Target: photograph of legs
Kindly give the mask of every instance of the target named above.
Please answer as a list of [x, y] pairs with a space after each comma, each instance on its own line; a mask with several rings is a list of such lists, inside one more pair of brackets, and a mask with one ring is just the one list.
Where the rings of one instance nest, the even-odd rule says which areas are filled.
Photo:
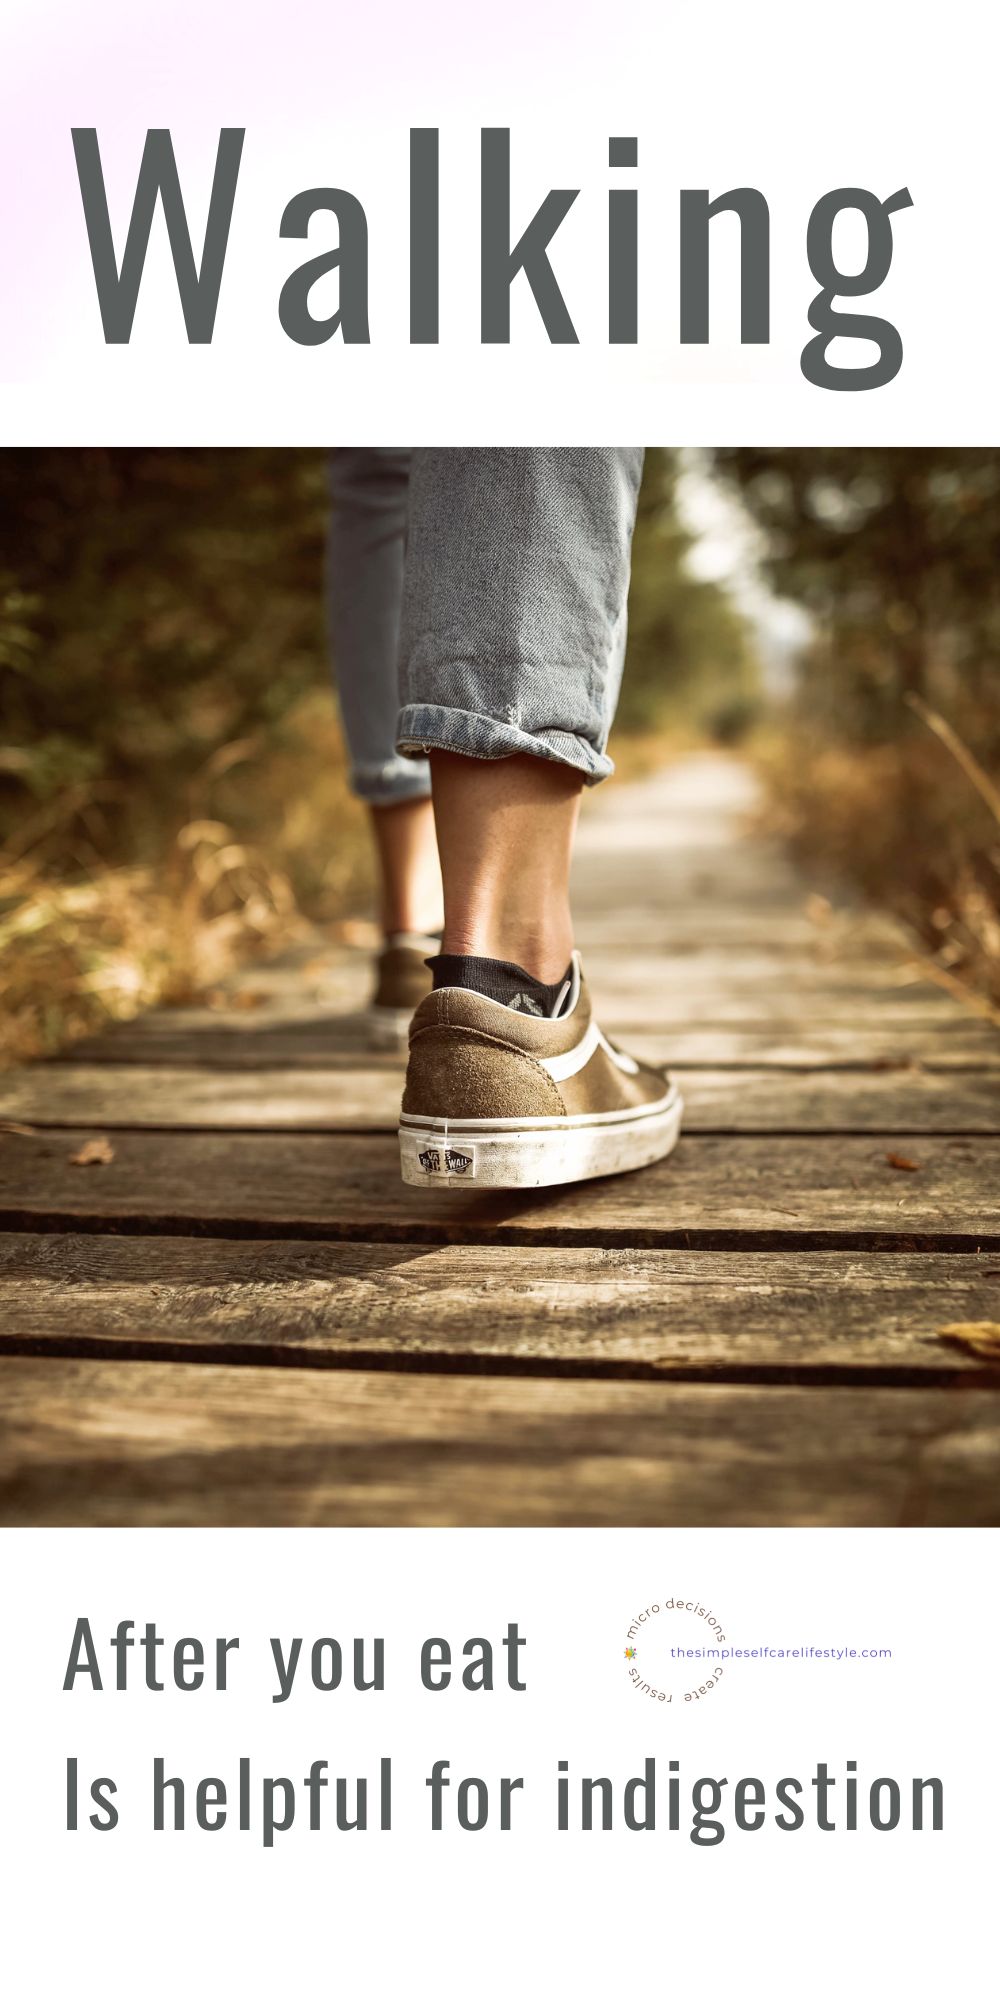
[[1000, 453], [975, 451], [531, 449], [5, 451], [0, 466], [0, 1517], [6, 1525], [988, 1526], [1000, 1513], [1000, 604]]

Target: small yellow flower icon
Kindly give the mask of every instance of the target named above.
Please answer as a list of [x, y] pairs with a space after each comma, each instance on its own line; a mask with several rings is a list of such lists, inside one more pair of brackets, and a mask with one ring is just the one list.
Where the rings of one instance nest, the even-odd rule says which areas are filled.
[[625, 1656], [626, 1660], [634, 1660], [636, 1657], [636, 1648], [630, 1647], [625, 1649]]

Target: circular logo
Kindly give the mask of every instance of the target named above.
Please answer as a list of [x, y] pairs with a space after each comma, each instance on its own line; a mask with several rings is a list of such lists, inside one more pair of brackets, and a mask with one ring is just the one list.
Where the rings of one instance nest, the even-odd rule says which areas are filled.
[[723, 1623], [714, 1609], [696, 1597], [674, 1593], [654, 1600], [635, 1613], [626, 1630], [623, 1646], [623, 1662], [630, 1688], [643, 1699], [659, 1704], [701, 1701], [717, 1690], [722, 1680], [728, 1643]]

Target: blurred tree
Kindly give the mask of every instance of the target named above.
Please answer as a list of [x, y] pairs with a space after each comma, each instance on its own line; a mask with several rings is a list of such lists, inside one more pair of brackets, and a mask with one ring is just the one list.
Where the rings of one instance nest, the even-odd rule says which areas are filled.
[[697, 578], [687, 565], [694, 539], [681, 518], [677, 497], [679, 469], [676, 453], [658, 448], [647, 452], [634, 538], [629, 613], [628, 651], [618, 720], [624, 731], [643, 731], [679, 723], [728, 742], [739, 737], [754, 719], [759, 698], [758, 671], [749, 626], [719, 584]]
[[[716, 472], [736, 489], [761, 532], [761, 562], [775, 589], [812, 611], [816, 636], [798, 663], [795, 695], [760, 749], [782, 828], [802, 856], [856, 882], [914, 925], [947, 981], [965, 980], [1000, 1002], [1000, 851], [990, 775], [1000, 762], [1000, 453], [983, 450], [824, 448], [805, 450], [719, 450], [713, 454]], [[943, 732], [927, 729], [928, 707], [946, 718]]]
[[716, 471], [735, 487], [762, 532], [764, 568], [777, 591], [807, 607], [817, 619], [817, 642], [802, 663], [803, 694], [814, 720], [864, 741], [890, 741], [913, 724], [902, 697], [919, 694], [977, 731], [982, 751], [1000, 749], [1000, 675], [1000, 453], [983, 450], [824, 448], [718, 450], [713, 454]]
[[158, 845], [164, 821], [185, 816], [185, 790], [206, 767], [275, 725], [309, 689], [326, 685], [321, 591], [325, 492], [322, 454], [296, 451], [32, 450], [0, 453], [0, 514], [5, 522], [0, 549], [0, 839], [29, 813], [59, 800], [70, 817], [77, 808], [112, 852]]

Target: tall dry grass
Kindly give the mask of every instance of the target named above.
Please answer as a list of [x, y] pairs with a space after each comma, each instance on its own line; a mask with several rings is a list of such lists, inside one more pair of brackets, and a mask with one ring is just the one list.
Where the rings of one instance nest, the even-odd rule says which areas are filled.
[[165, 819], [154, 859], [122, 866], [102, 850], [101, 791], [81, 784], [27, 821], [0, 851], [0, 1063], [53, 1053], [77, 1038], [156, 1004], [210, 1000], [219, 982], [239, 964], [314, 937], [364, 898], [371, 878], [363, 810], [347, 790], [342, 739], [330, 696], [320, 692], [304, 697], [270, 737], [235, 741], [216, 750], [189, 787], [172, 820]]
[[831, 740], [799, 717], [760, 736], [755, 752], [768, 784], [771, 824], [804, 860], [858, 885], [870, 900], [890, 909], [911, 928], [926, 974], [1000, 1024], [1000, 784], [946, 718], [915, 697], [909, 703], [923, 725], [918, 733], [904, 730], [897, 741], [872, 745]]

